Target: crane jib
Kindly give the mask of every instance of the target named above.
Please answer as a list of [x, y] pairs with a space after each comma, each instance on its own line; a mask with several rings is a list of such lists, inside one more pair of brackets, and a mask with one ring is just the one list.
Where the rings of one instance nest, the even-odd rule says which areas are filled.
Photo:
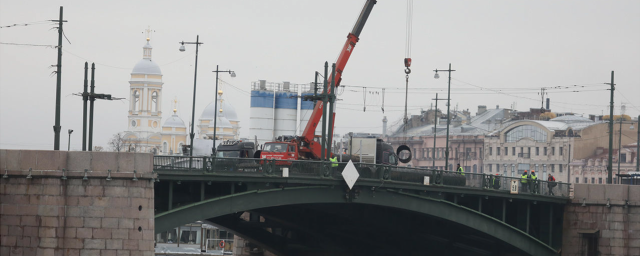
[[[359, 36], [370, 14], [373, 7], [377, 2], [376, 0], [367, 0], [352, 30], [348, 35], [345, 43], [335, 64], [335, 71], [336, 69], [335, 77], [329, 77], [328, 82], [335, 81], [334, 87], [338, 87], [340, 85], [342, 73], [356, 45], [359, 40]], [[320, 158], [321, 150], [317, 143], [313, 143], [313, 141], [316, 129], [322, 116], [324, 106], [323, 106], [322, 101], [318, 101], [315, 106], [313, 111], [310, 116], [309, 120], [302, 135], [302, 140], [307, 143], [312, 154], [315, 158]], [[326, 93], [330, 93], [333, 88], [330, 85]], [[331, 118], [335, 120], [335, 113], [333, 113]]]

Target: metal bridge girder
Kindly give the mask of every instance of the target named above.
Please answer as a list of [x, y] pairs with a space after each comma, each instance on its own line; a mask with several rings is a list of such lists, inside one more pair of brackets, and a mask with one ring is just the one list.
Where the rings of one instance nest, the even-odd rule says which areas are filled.
[[340, 186], [328, 187], [311, 186], [249, 191], [215, 198], [178, 208], [156, 215], [155, 220], [156, 234], [183, 224], [195, 221], [214, 218], [240, 212], [263, 208], [291, 205], [308, 204], [336, 204], [345, 203], [373, 205], [401, 209], [431, 216], [456, 223], [481, 232], [509, 244], [523, 252], [533, 255], [557, 255], [556, 251], [542, 242], [523, 232], [498, 220], [468, 208], [445, 201], [392, 190], [387, 191], [383, 190], [372, 191], [368, 189], [361, 190], [356, 198], [347, 199], [344, 188]]

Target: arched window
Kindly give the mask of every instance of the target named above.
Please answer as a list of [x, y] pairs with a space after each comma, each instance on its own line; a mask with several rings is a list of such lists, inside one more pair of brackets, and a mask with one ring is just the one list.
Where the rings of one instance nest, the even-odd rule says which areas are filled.
[[134, 90], [133, 97], [133, 102], [132, 100], [133, 107], [133, 111], [138, 111], [139, 105], [140, 94], [138, 90]]
[[158, 94], [155, 90], [152, 94], [152, 112], [158, 112]]
[[513, 128], [505, 133], [506, 142], [516, 142], [523, 138], [530, 138], [538, 142], [546, 142], [547, 138], [547, 132], [541, 128], [535, 126], [529, 125], [524, 125]]
[[168, 146], [168, 144], [165, 140], [165, 142], [163, 142], [163, 148], [162, 152], [165, 154], [169, 153], [168, 152], [167, 150]]

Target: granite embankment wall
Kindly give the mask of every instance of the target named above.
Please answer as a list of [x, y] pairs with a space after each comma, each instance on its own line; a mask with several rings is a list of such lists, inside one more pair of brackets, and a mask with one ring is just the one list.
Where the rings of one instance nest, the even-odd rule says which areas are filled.
[[562, 256], [592, 255], [585, 253], [590, 249], [600, 253], [595, 255], [635, 256], [640, 255], [640, 186], [588, 184], [574, 184], [574, 196], [570, 204], [566, 205], [564, 216]]
[[[154, 216], [153, 156], [149, 154], [133, 153], [99, 152], [38, 151], [33, 150], [0, 150], [0, 241], [0, 256], [152, 256], [154, 252], [153, 244]], [[134, 169], [137, 180], [134, 182]], [[110, 171], [111, 180], [107, 180]]]

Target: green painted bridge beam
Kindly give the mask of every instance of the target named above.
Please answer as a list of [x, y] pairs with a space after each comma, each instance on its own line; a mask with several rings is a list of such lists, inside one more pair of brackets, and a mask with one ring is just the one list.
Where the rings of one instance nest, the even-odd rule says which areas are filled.
[[[523, 252], [533, 255], [557, 255], [555, 250], [530, 235], [489, 216], [476, 211], [447, 201], [434, 199], [405, 192], [362, 189], [357, 197], [352, 199], [352, 204], [359, 204], [374, 205], [399, 209], [415, 212], [453, 222], [484, 233], [498, 240], [509, 244]], [[320, 187], [314, 186], [252, 191], [248, 191], [211, 199], [175, 209], [156, 215], [156, 232], [161, 232], [186, 223], [223, 216], [229, 214], [263, 208], [289, 205], [312, 204], [338, 204], [350, 202], [345, 198], [344, 187], [340, 186], [332, 187]]]

